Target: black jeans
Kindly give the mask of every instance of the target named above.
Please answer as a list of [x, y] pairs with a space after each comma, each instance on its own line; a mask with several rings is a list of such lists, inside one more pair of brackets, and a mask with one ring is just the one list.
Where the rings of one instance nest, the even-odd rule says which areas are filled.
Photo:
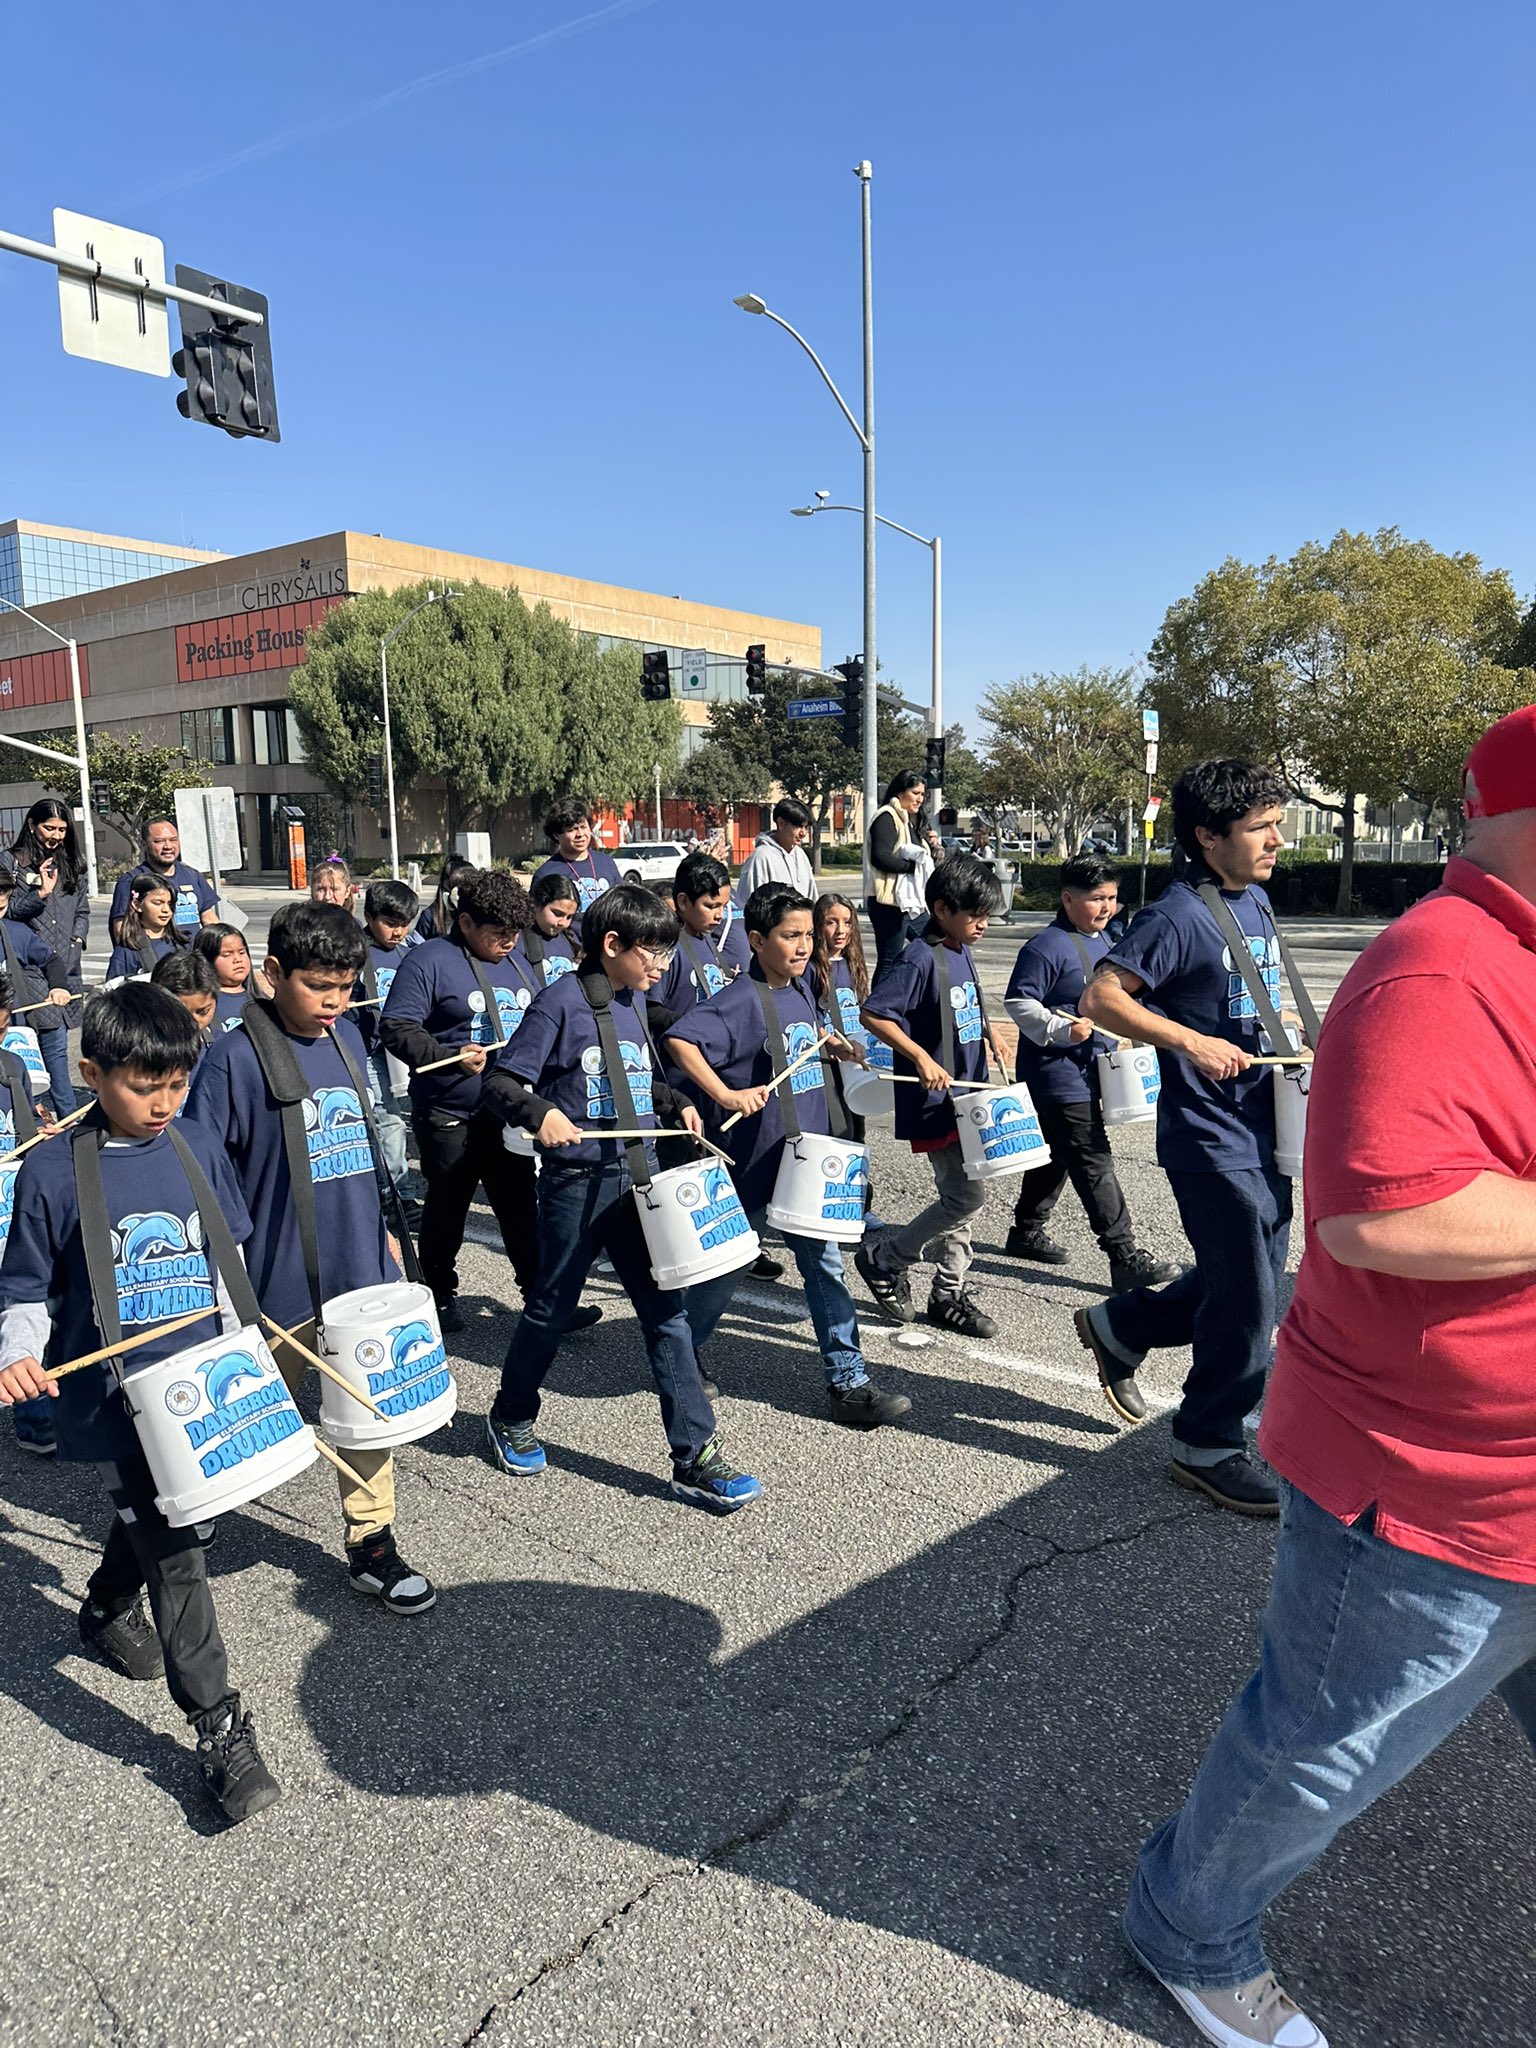
[[168, 1690], [179, 1709], [192, 1721], [213, 1713], [233, 1697], [228, 1680], [226, 1655], [207, 1578], [203, 1548], [193, 1528], [171, 1528], [155, 1505], [156, 1485], [145, 1458], [139, 1456], [98, 1466], [116, 1510], [100, 1563], [88, 1583], [88, 1598], [113, 1616], [124, 1613], [146, 1589], [162, 1651]]
[[876, 944], [876, 976], [889, 960], [898, 957], [909, 940], [925, 929], [925, 917], [911, 916], [894, 905], [885, 905], [871, 898], [865, 902]]
[[1052, 1155], [1050, 1162], [1021, 1176], [1014, 1218], [1015, 1228], [1025, 1232], [1041, 1229], [1051, 1212], [1069, 1177], [1101, 1247], [1109, 1256], [1129, 1249], [1133, 1242], [1132, 1226], [1116, 1173], [1110, 1143], [1098, 1101], [1036, 1101], [1035, 1110]]
[[423, 1277], [440, 1303], [457, 1291], [456, 1263], [469, 1210], [477, 1190], [483, 1185], [518, 1285], [526, 1300], [538, 1275], [536, 1179], [534, 1159], [505, 1149], [502, 1121], [483, 1110], [466, 1119], [448, 1119], [440, 1113], [414, 1110], [412, 1118], [426, 1189], [417, 1245]]
[[1177, 1443], [1203, 1449], [1244, 1448], [1243, 1420], [1262, 1397], [1286, 1262], [1292, 1207], [1292, 1182], [1272, 1167], [1220, 1172], [1169, 1171], [1168, 1178], [1196, 1263], [1171, 1284], [1157, 1289], [1143, 1288], [1109, 1299], [1101, 1310], [1117, 1343], [1134, 1352], [1192, 1344], [1193, 1359], [1172, 1428]]

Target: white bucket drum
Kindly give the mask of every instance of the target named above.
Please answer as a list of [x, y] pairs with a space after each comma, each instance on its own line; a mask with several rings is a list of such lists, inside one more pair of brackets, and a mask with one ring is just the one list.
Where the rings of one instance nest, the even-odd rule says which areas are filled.
[[1160, 1088], [1160, 1072], [1157, 1053], [1153, 1047], [1137, 1045], [1099, 1053], [1095, 1061], [1104, 1124], [1113, 1126], [1154, 1119]]
[[38, 1035], [31, 1027], [13, 1024], [6, 1030], [0, 1043], [4, 1049], [19, 1058], [25, 1065], [29, 1090], [34, 1093], [45, 1092], [50, 1087], [50, 1078], [44, 1060]]
[[433, 1295], [425, 1285], [399, 1281], [355, 1290], [323, 1303], [318, 1350], [330, 1366], [370, 1396], [384, 1415], [382, 1419], [326, 1377], [322, 1377], [321, 1432], [337, 1448], [379, 1448], [414, 1441], [451, 1422], [457, 1407], [456, 1385], [448, 1368]]
[[1278, 1067], [1273, 1070], [1275, 1118], [1275, 1164], [1278, 1172], [1293, 1179], [1299, 1179], [1302, 1174], [1307, 1108], [1311, 1071], [1310, 1065]]
[[392, 1054], [386, 1053], [385, 1060], [389, 1089], [392, 1098], [399, 1101], [407, 1100], [409, 1096], [410, 1069], [407, 1064]]
[[318, 1456], [314, 1435], [298, 1411], [261, 1333], [252, 1325], [231, 1336], [216, 1337], [124, 1377], [125, 1400], [157, 1487], [156, 1506], [171, 1526], [182, 1527], [210, 1520], [275, 1489], [309, 1467]]
[[502, 1136], [504, 1148], [515, 1156], [537, 1157], [538, 1148], [532, 1135], [509, 1124], [502, 1124]]
[[869, 1185], [867, 1147], [814, 1134], [804, 1134], [797, 1140], [786, 1142], [766, 1216], [782, 1232], [823, 1241], [855, 1244], [864, 1234], [865, 1196]]
[[965, 1174], [970, 1178], [984, 1180], [1025, 1172], [1050, 1162], [1051, 1156], [1027, 1089], [1018, 1083], [1011, 1087], [953, 1095]]
[[894, 1087], [891, 1078], [894, 1068], [893, 1049], [871, 1036], [866, 1045], [867, 1066], [844, 1062], [839, 1069], [846, 1103], [849, 1111], [867, 1120], [894, 1114]]
[[721, 1162], [711, 1158], [658, 1172], [647, 1187], [633, 1190], [655, 1281], [662, 1290], [680, 1289], [755, 1262], [761, 1243], [749, 1224], [729, 1173]]

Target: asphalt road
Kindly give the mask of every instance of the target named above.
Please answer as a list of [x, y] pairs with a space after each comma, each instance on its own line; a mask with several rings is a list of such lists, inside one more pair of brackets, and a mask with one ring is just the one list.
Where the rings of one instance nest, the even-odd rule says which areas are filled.
[[[1000, 1258], [1005, 1198], [994, 1192], [979, 1230], [978, 1289], [1003, 1326], [997, 1342], [900, 1350], [878, 1325], [865, 1331], [872, 1370], [915, 1402], [908, 1427], [858, 1438], [826, 1421], [804, 1307], [786, 1283], [746, 1283], [712, 1353], [730, 1451], [766, 1482], [761, 1505], [723, 1523], [674, 1503], [638, 1332], [610, 1275], [591, 1284], [605, 1321], [561, 1351], [542, 1421], [552, 1467], [540, 1481], [506, 1481], [484, 1460], [480, 1427], [509, 1325], [506, 1262], [479, 1245], [465, 1252], [470, 1334], [456, 1342], [462, 1411], [451, 1429], [399, 1454], [401, 1541], [442, 1588], [435, 1613], [401, 1622], [351, 1593], [340, 1558], [335, 1491], [323, 1467], [225, 1522], [211, 1560], [224, 1632], [285, 1800], [243, 1829], [218, 1829], [196, 1790], [186, 1733], [160, 1686], [132, 1686], [79, 1654], [73, 1614], [106, 1522], [90, 1473], [24, 1460], [0, 1428], [0, 1549], [9, 1616], [0, 1668], [0, 2041], [36, 2048], [330, 2048], [770, 2043], [796, 2048], [968, 2048], [984, 2043], [1106, 2048], [1190, 2042], [1188, 2024], [1121, 1952], [1114, 1923], [1139, 1840], [1179, 1799], [1211, 1729], [1249, 1669], [1271, 1561], [1272, 1531], [1222, 1514], [1168, 1484], [1166, 1406], [1134, 1433], [1114, 1428], [1068, 1317], [1099, 1291], [1103, 1265], [1069, 1195], [1058, 1212], [1074, 1263], [1059, 1272], [1020, 1271]], [[1493, 1706], [1354, 1829], [1273, 1914], [1272, 1954], [1339, 2048], [1526, 2048], [1536, 2030], [1529, 1873], [1536, 1777], [1512, 1722]], [[1144, 1126], [1118, 1136], [1127, 1192], [1146, 1242], [1172, 1256], [1183, 1244]], [[910, 1213], [923, 1183], [911, 1159], [880, 1138], [874, 1168], [881, 1212]], [[1307, 969], [1325, 994], [1351, 958], [1334, 926], [1303, 932]], [[1165, 1355], [1145, 1375], [1164, 1404], [1176, 1398], [1182, 1360]], [[998, 933], [983, 954], [996, 995], [1017, 940]]]

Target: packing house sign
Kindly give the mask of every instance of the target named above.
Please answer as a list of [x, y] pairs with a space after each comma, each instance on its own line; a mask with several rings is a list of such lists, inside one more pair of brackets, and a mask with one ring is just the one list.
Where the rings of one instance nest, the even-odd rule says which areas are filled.
[[188, 683], [297, 667], [304, 659], [307, 635], [341, 599], [336, 595], [193, 623], [177, 629], [177, 682]]

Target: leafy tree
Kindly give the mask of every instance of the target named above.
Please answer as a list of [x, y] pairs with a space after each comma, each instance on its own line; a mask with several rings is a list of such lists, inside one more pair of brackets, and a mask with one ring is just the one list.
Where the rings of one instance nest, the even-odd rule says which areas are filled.
[[1054, 836], [1059, 854], [1073, 851], [1098, 816], [1122, 810], [1140, 774], [1142, 744], [1130, 670], [1082, 669], [1070, 674], [1033, 674], [1008, 684], [991, 686], [980, 703], [981, 718], [990, 729], [985, 788], [996, 801], [1037, 810]]
[[[62, 763], [49, 762], [0, 740], [0, 783], [39, 784], [57, 788], [60, 776], [70, 776], [72, 771]], [[29, 732], [22, 736], [39, 745], [73, 755], [76, 747], [74, 728], [70, 726], [53, 731]]]
[[121, 739], [101, 732], [88, 741], [87, 756], [92, 779], [106, 783], [111, 810], [137, 852], [149, 820], [157, 816], [175, 816], [174, 793], [177, 788], [206, 788], [210, 779], [203, 766], [183, 747], [147, 744], [137, 733]]
[[1358, 799], [1388, 805], [1405, 794], [1426, 806], [1455, 802], [1464, 755], [1484, 725], [1530, 697], [1531, 675], [1503, 664], [1519, 628], [1519, 606], [1506, 571], [1485, 569], [1473, 554], [1447, 555], [1386, 528], [1375, 535], [1344, 533], [1256, 567], [1229, 559], [1171, 608], [1152, 650], [1149, 700], [1160, 709], [1165, 739], [1176, 760], [1211, 754], [1244, 754], [1273, 765], [1306, 802], [1340, 815], [1343, 846], [1337, 908], [1350, 909]]
[[[408, 789], [425, 778], [441, 778], [446, 785], [450, 833], [464, 823], [485, 825], [516, 796], [539, 803], [569, 789], [595, 801], [612, 800], [650, 782], [656, 761], [669, 778], [677, 758], [679, 723], [675, 707], [643, 701], [639, 649], [599, 650], [595, 636], [574, 631], [545, 605], [527, 606], [517, 594], [471, 582], [456, 599], [421, 612], [389, 650], [392, 744], [397, 787]], [[290, 681], [290, 697], [311, 767], [336, 794], [355, 799], [366, 789], [369, 757], [382, 748], [380, 641], [427, 593], [423, 584], [387, 592], [367, 591], [329, 614]]]
[[683, 793], [700, 801], [732, 804], [749, 800], [766, 801], [774, 787], [806, 804], [813, 814], [812, 859], [819, 866], [821, 841], [831, 815], [832, 799], [837, 792], [857, 789], [861, 779], [861, 756], [842, 744], [840, 717], [791, 721], [787, 707], [791, 701], [828, 695], [824, 678], [806, 678], [791, 670], [769, 670], [765, 695], [715, 704], [710, 713], [709, 739], [686, 764], [679, 785]]

